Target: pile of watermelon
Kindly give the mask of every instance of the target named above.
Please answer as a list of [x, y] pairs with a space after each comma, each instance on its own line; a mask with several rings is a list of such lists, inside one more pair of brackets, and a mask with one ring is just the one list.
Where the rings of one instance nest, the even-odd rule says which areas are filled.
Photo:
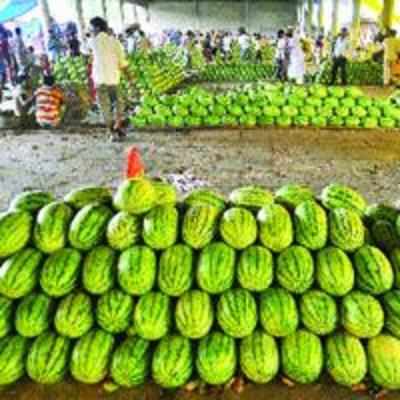
[[225, 385], [240, 373], [251, 382], [268, 383], [280, 374], [293, 382], [305, 384], [317, 381], [324, 371], [339, 385], [351, 386], [366, 382], [387, 389], [400, 389], [400, 219], [398, 210], [388, 205], [368, 205], [361, 194], [344, 185], [331, 184], [317, 197], [309, 187], [290, 183], [273, 193], [263, 188], [250, 186], [233, 190], [228, 199], [210, 190], [198, 189], [179, 202], [174, 187], [162, 182], [141, 178], [122, 182], [114, 195], [106, 188], [90, 187], [73, 191], [60, 200], [45, 192], [26, 192], [15, 198], [7, 211], [0, 216], [0, 386], [13, 384], [26, 374], [34, 381], [43, 384], [55, 384], [70, 374], [76, 381], [92, 384], [107, 380], [117, 387], [135, 387], [151, 379], [163, 388], [180, 388], [196, 378], [210, 385]]

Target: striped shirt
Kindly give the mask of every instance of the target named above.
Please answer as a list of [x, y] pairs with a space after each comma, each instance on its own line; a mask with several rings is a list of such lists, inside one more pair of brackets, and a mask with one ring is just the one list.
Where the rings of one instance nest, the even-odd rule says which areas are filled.
[[41, 126], [49, 126], [54, 127], [58, 126], [61, 120], [61, 107], [63, 103], [64, 99], [63, 93], [60, 89], [56, 87], [42, 86], [37, 90], [35, 94], [36, 98], [36, 119], [37, 123]]

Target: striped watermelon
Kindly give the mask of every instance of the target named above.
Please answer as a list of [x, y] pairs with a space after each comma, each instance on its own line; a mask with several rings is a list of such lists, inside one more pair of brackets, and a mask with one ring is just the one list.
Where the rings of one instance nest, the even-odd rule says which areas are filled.
[[114, 337], [110, 334], [100, 329], [95, 329], [90, 331], [78, 340], [75, 344], [72, 352], [70, 364], [70, 371], [73, 378], [78, 381], [89, 384], [93, 384], [101, 382], [106, 377], [113, 348], [115, 341]]
[[150, 292], [140, 297], [134, 312], [134, 321], [136, 332], [142, 338], [149, 340], [159, 340], [168, 333], [171, 323], [171, 309], [170, 298], [165, 294], [158, 292]]
[[218, 332], [213, 332], [200, 340], [197, 354], [196, 365], [197, 370], [202, 380], [211, 385], [219, 385], [224, 384], [230, 381], [235, 373], [237, 361], [235, 342], [233, 338], [222, 333]]
[[293, 184], [287, 184], [276, 191], [275, 196], [275, 202], [282, 204], [291, 209], [293, 209], [305, 201], [311, 200], [315, 200], [315, 195], [312, 189], [307, 186], [303, 185]]
[[9, 334], [10, 332], [13, 328], [13, 308], [12, 301], [6, 297], [0, 296], [0, 338], [2, 338]]
[[91, 204], [96, 203], [110, 205], [112, 201], [112, 191], [108, 188], [92, 186], [88, 186], [82, 188], [76, 189], [67, 194], [64, 198], [64, 201], [76, 209], [81, 209]]
[[267, 190], [261, 187], [253, 186], [247, 186], [236, 189], [232, 192], [229, 197], [230, 202], [236, 206], [240, 206], [249, 208], [256, 209], [266, 206], [273, 203], [274, 199], [273, 194]]
[[154, 352], [152, 363], [152, 375], [155, 382], [162, 387], [170, 389], [183, 386], [190, 378], [193, 371], [192, 348], [190, 340], [182, 336], [174, 334], [176, 335], [169, 335], [160, 340]]
[[203, 249], [200, 255], [197, 271], [197, 283], [201, 289], [211, 294], [218, 294], [223, 292], [228, 289], [233, 285], [235, 269], [235, 261], [236, 259], [235, 252], [232, 248], [221, 242], [214, 242]]
[[183, 241], [187, 244], [195, 249], [202, 249], [212, 241], [216, 233], [218, 216], [220, 211], [218, 208], [211, 206], [201, 205], [199, 206], [193, 206], [186, 211], [183, 221], [182, 233]]
[[324, 209], [318, 205], [315, 201], [311, 200], [312, 201], [307, 201], [297, 206], [294, 212], [294, 216], [296, 236], [296, 241], [301, 245], [311, 250], [319, 250], [325, 246], [328, 238], [328, 220]]
[[381, 203], [379, 204], [373, 204], [367, 207], [365, 211], [365, 218], [368, 224], [371, 225], [378, 221], [386, 221], [392, 224], [396, 224], [396, 221], [399, 214], [399, 210], [398, 210], [393, 206]]
[[327, 294], [318, 290], [311, 290], [301, 296], [299, 305], [301, 321], [304, 326], [311, 332], [320, 336], [326, 335], [334, 331], [337, 325], [338, 319], [338, 314], [335, 300]]
[[72, 246], [77, 249], [87, 251], [92, 249], [101, 243], [105, 235], [108, 223], [112, 216], [112, 211], [106, 206], [99, 204], [91, 204], [83, 208], [76, 214], [71, 223], [68, 235], [69, 241]]
[[36, 286], [39, 280], [40, 269], [43, 258], [42, 254], [38, 250], [31, 248], [27, 248], [20, 251], [4, 261], [0, 267], [0, 294], [12, 299], [22, 298], [32, 292]]
[[22, 336], [32, 338], [40, 335], [49, 328], [52, 321], [51, 319], [53, 310], [53, 303], [51, 298], [41, 292], [37, 294], [31, 294], [24, 298], [19, 304], [16, 310], [15, 319], [15, 327], [17, 332]]
[[26, 211], [31, 213], [35, 213], [48, 204], [54, 201], [54, 196], [50, 193], [42, 191], [36, 190], [38, 191], [27, 191], [22, 193], [18, 195], [11, 201], [9, 209], [14, 210]]
[[316, 262], [316, 279], [320, 288], [327, 293], [333, 296], [344, 296], [352, 290], [354, 286], [355, 276], [352, 264], [350, 259], [346, 253], [340, 249], [335, 247], [326, 247], [317, 253]]
[[176, 242], [178, 234], [178, 227], [179, 217], [177, 209], [174, 206], [168, 205], [158, 206], [154, 208], [144, 217], [143, 224], [143, 229], [142, 233], [144, 242], [150, 247], [156, 250], [162, 250], [171, 246]]
[[14, 383], [24, 376], [25, 372], [25, 361], [29, 347], [29, 340], [19, 335], [12, 335], [0, 339], [0, 386], [8, 385]]
[[347, 186], [340, 184], [336, 184], [334, 183], [324, 188], [321, 194], [321, 198], [323, 205], [327, 208], [331, 210], [339, 208], [343, 208], [352, 210], [356, 212], [361, 216], [365, 212], [367, 205], [366, 201], [362, 195], [353, 189]]
[[277, 375], [279, 368], [279, 351], [275, 339], [264, 332], [260, 331], [255, 331], [253, 334], [243, 339], [240, 344], [240, 367], [246, 377], [254, 383], [263, 384], [270, 382]]
[[400, 290], [395, 290], [388, 292], [383, 296], [382, 301], [383, 306], [385, 314], [385, 327], [394, 337], [400, 338]]
[[263, 207], [259, 212], [257, 217], [259, 224], [259, 234], [261, 243], [266, 247], [275, 252], [281, 252], [290, 246], [293, 241], [293, 224], [289, 212], [282, 206], [278, 204], [273, 204]]
[[357, 338], [346, 333], [339, 332], [328, 337], [326, 341], [326, 370], [335, 382], [341, 385], [348, 386], [357, 385], [363, 381], [367, 372], [367, 358], [361, 341]]
[[129, 388], [144, 384], [150, 372], [151, 363], [150, 342], [138, 337], [131, 337], [126, 339], [118, 346], [113, 355], [110, 370], [111, 376], [115, 383], [124, 387]]
[[65, 247], [67, 243], [67, 235], [69, 224], [73, 215], [72, 209], [64, 203], [58, 202], [53, 202], [41, 209], [37, 216], [33, 234], [34, 243], [37, 248], [43, 252], [49, 254], [53, 253]]
[[131, 325], [133, 314], [133, 300], [131, 296], [117, 289], [113, 289], [100, 297], [97, 303], [96, 312], [96, 319], [99, 326], [104, 330], [110, 333], [115, 334], [124, 332]]
[[76, 292], [70, 294], [61, 300], [58, 305], [54, 320], [55, 329], [60, 335], [71, 338], [79, 338], [88, 332], [93, 325], [94, 321], [91, 298], [86, 294], [82, 292]]
[[125, 211], [132, 214], [139, 215], [147, 212], [156, 205], [157, 197], [157, 193], [151, 181], [144, 178], [139, 178], [137, 179], [125, 180], [118, 188], [117, 192], [114, 197], [114, 207], [121, 211]]
[[185, 199], [184, 204], [190, 208], [200, 206], [210, 206], [214, 207], [220, 211], [224, 210], [226, 206], [225, 198], [220, 194], [215, 192], [208, 189], [196, 189], [189, 194]]
[[260, 292], [268, 288], [271, 284], [273, 280], [273, 256], [269, 250], [261, 246], [251, 246], [243, 251], [240, 256], [237, 268], [237, 278], [240, 286], [251, 291]]
[[183, 294], [177, 301], [175, 312], [175, 320], [177, 329], [182, 335], [191, 339], [198, 339], [207, 335], [213, 325], [214, 315], [213, 307], [210, 295], [208, 293], [197, 290], [192, 290]]
[[260, 301], [260, 306], [259, 310], [260, 314], [260, 321], [262, 326], [269, 335], [276, 337], [285, 337], [295, 332], [299, 322], [299, 318], [295, 299], [291, 293], [282, 288], [270, 288], [261, 294]]
[[341, 306], [341, 313], [342, 324], [347, 331], [353, 335], [360, 338], [370, 338], [378, 335], [382, 330], [384, 323], [384, 313], [381, 305], [378, 300], [368, 294], [357, 291], [354, 291], [344, 297]]
[[392, 267], [394, 275], [394, 286], [399, 289], [400, 289], [400, 248], [397, 248], [390, 252], [390, 260]]
[[301, 246], [291, 246], [280, 254], [277, 260], [277, 267], [276, 274], [279, 284], [286, 289], [297, 294], [301, 294], [308, 290], [312, 286], [314, 278], [314, 262], [311, 253], [305, 248]]
[[157, 260], [154, 251], [148, 247], [144, 246], [136, 246], [124, 251], [120, 256], [118, 263], [118, 280], [122, 289], [129, 294], [134, 295], [142, 295], [152, 290], [155, 282], [157, 270]]
[[352, 252], [361, 247], [365, 241], [365, 228], [359, 215], [354, 211], [347, 209], [341, 208], [330, 211], [329, 218], [329, 238], [332, 244], [345, 251]]
[[47, 332], [36, 338], [29, 351], [26, 363], [26, 367], [27, 373], [32, 380], [41, 384], [54, 384], [63, 380], [68, 369], [70, 350], [70, 339], [55, 334], [51, 332]]
[[317, 336], [303, 329], [301, 329], [296, 332], [284, 338], [283, 339], [281, 345], [281, 363], [284, 374], [290, 379], [301, 384], [307, 384], [315, 382], [319, 377], [322, 371], [323, 365], [323, 350], [320, 338]]
[[25, 247], [30, 240], [33, 223], [33, 218], [29, 212], [25, 211], [9, 211], [4, 213], [0, 213], [0, 259], [8, 257], [16, 253]]
[[175, 205], [177, 202], [177, 196], [178, 198], [177, 192], [174, 186], [168, 183], [160, 181], [152, 181], [152, 184], [156, 192], [156, 201], [155, 206], [162, 205]]
[[226, 291], [220, 296], [217, 307], [217, 320], [219, 325], [225, 333], [235, 338], [242, 338], [251, 334], [254, 330], [257, 324], [258, 317], [257, 312], [257, 305], [255, 300], [251, 293], [245, 289], [232, 289]]
[[354, 258], [354, 264], [356, 275], [356, 284], [358, 288], [373, 295], [377, 295], [382, 294], [392, 288], [394, 279], [393, 271], [390, 262], [382, 251], [375, 247], [369, 245], [365, 245], [356, 252]]
[[369, 373], [374, 383], [385, 389], [394, 390], [400, 389], [400, 340], [392, 336], [386, 334], [382, 334], [368, 341], [367, 352], [369, 371]]
[[44, 292], [53, 297], [61, 297], [68, 294], [77, 286], [80, 272], [81, 255], [76, 249], [65, 248], [51, 255], [45, 262], [40, 275], [40, 284]]
[[238, 250], [241, 250], [253, 244], [257, 238], [257, 224], [255, 218], [251, 212], [243, 208], [235, 207], [225, 211], [221, 218], [219, 231], [223, 240], [230, 246]]
[[115, 265], [117, 260], [116, 252], [110, 248], [105, 246], [98, 246], [93, 249], [86, 255], [83, 263], [82, 282], [84, 289], [91, 294], [96, 295], [102, 295], [113, 287], [116, 279], [116, 269]]
[[170, 296], [179, 296], [191, 288], [193, 280], [193, 272], [192, 268], [193, 262], [193, 253], [190, 247], [183, 244], [177, 244], [165, 250], [161, 255], [159, 263], [158, 280], [158, 285], [161, 291]]
[[396, 231], [395, 225], [387, 221], [380, 220], [374, 223], [373, 224], [370, 229], [373, 240], [379, 248], [386, 252], [389, 252], [398, 247], [400, 247], [400, 242], [399, 237]]
[[126, 212], [118, 212], [110, 221], [107, 227], [106, 236], [109, 246], [113, 249], [121, 251], [125, 250], [130, 247], [134, 245], [138, 240], [140, 236], [141, 230], [141, 224], [140, 220], [137, 216], [129, 214]]

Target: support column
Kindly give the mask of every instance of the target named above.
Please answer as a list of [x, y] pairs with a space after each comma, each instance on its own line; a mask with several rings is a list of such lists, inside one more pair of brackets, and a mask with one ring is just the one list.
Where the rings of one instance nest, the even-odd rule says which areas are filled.
[[312, 33], [313, 25], [313, 20], [314, 4], [314, 0], [307, 0], [307, 8], [306, 25], [306, 29], [309, 34]]
[[133, 22], [136, 23], [138, 22], [138, 14], [137, 7], [136, 5], [132, 5], [133, 9]]
[[250, 26], [249, 17], [249, 0], [246, 0], [245, 7], [245, 14], [246, 28], [249, 33]]
[[122, 28], [123, 30], [125, 26], [126, 17], [125, 19], [125, 14], [124, 5], [125, 1], [123, 0], [118, 0], [119, 2], [119, 10], [121, 22]]
[[44, 30], [44, 36], [47, 44], [48, 36], [48, 32], [51, 26], [51, 18], [48, 0], [39, 0], [38, 4], [39, 4], [40, 11]]
[[86, 40], [85, 35], [86, 27], [84, 18], [83, 7], [83, 1], [81, 0], [74, 0], [74, 10], [76, 15], [77, 21], [77, 25], [78, 29], [79, 39], [83, 42]]
[[358, 42], [360, 38], [361, 28], [361, 4], [362, 0], [353, 0], [353, 8], [352, 29], [352, 39], [356, 42]]
[[321, 33], [321, 34], [325, 32], [325, 13], [324, 0], [319, 0], [318, 11], [318, 23], [319, 33]]
[[332, 21], [331, 32], [333, 36], [336, 36], [339, 32], [339, 14], [340, 16], [339, 10], [340, 4], [340, 0], [333, 0], [332, 9]]
[[395, 1], [396, 0], [384, 0], [383, 10], [382, 12], [381, 21], [383, 28], [388, 29], [394, 28], [393, 27], [394, 21]]
[[101, 3], [102, 15], [105, 20], [107, 20], [107, 16], [108, 12], [107, 7], [107, 0], [101, 0]]

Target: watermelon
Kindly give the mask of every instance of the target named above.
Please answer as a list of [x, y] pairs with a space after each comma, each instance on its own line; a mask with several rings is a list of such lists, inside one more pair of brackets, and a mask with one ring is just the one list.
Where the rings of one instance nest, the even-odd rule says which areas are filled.
[[294, 217], [296, 236], [296, 241], [301, 245], [311, 250], [318, 250], [324, 247], [326, 244], [328, 236], [328, 223], [326, 214], [323, 208], [319, 206], [314, 200], [309, 201], [304, 202], [297, 206], [294, 212]]
[[58, 305], [54, 320], [54, 325], [56, 330], [60, 335], [71, 338], [79, 338], [88, 332], [91, 328], [94, 322], [91, 298], [86, 294], [82, 292], [74, 292], [63, 298]]
[[277, 260], [277, 268], [276, 273], [277, 279], [280, 285], [290, 291], [297, 294], [301, 294], [307, 291], [312, 286], [314, 278], [314, 262], [311, 253], [305, 248], [301, 246], [291, 246], [280, 254]]
[[42, 290], [50, 296], [55, 297], [61, 297], [68, 294], [77, 286], [80, 272], [80, 267], [82, 258], [79, 252], [75, 249], [65, 248], [51, 255], [45, 262], [40, 275], [40, 283]]
[[327, 337], [325, 350], [326, 358], [326, 369], [328, 373], [336, 383], [346, 386], [351, 386], [359, 384], [363, 381], [367, 373], [367, 357], [363, 345], [359, 339], [346, 333], [339, 332]]
[[225, 291], [220, 297], [217, 306], [217, 320], [219, 325], [225, 333], [235, 338], [242, 338], [251, 334], [254, 330], [257, 324], [258, 317], [257, 312], [257, 305], [255, 300], [251, 293], [245, 289], [239, 288]]
[[118, 188], [117, 192], [114, 197], [114, 207], [118, 210], [127, 212], [131, 214], [139, 215], [147, 212], [155, 206], [157, 199], [157, 194], [152, 182], [144, 178], [136, 178], [138, 179], [125, 180]]
[[187, 244], [195, 249], [202, 249], [212, 241], [216, 233], [217, 221], [220, 210], [214, 206], [202, 205], [194, 206], [188, 209], [184, 216], [183, 222], [182, 233], [183, 241]]
[[76, 209], [81, 209], [91, 204], [96, 203], [110, 205], [112, 201], [112, 191], [108, 188], [92, 186], [88, 186], [82, 188], [76, 189], [67, 194], [64, 198], [64, 201]]
[[91, 294], [95, 295], [99, 295], [103, 294], [112, 288], [115, 282], [115, 274], [116, 252], [107, 246], [98, 246], [93, 249], [86, 255], [83, 263], [82, 282], [84, 289]]
[[93, 329], [83, 336], [76, 342], [72, 351], [70, 366], [70, 371], [73, 378], [78, 381], [83, 383], [92, 384], [99, 383], [106, 377], [111, 356], [115, 341], [114, 337], [110, 334], [100, 329]]
[[177, 244], [165, 250], [161, 255], [159, 263], [158, 280], [158, 285], [161, 291], [170, 296], [174, 296], [178, 297], [191, 288], [193, 280], [193, 273], [192, 269], [193, 259], [193, 253], [191, 248], [183, 244]]
[[207, 335], [212, 327], [214, 316], [213, 308], [211, 298], [208, 293], [197, 290], [192, 290], [183, 294], [178, 300], [176, 305], [175, 314], [176, 327], [182, 335], [191, 339], [198, 339]]
[[129, 214], [126, 212], [119, 212], [112, 218], [108, 224], [106, 232], [106, 236], [108, 244], [112, 249], [122, 251], [134, 245], [138, 240], [140, 236], [141, 230], [141, 224], [140, 220], [137, 216]]
[[157, 270], [157, 261], [156, 256], [153, 250], [146, 246], [135, 246], [126, 250], [120, 255], [118, 263], [118, 282], [122, 289], [127, 293], [131, 295], [142, 295], [152, 290], [155, 282]]
[[221, 219], [219, 228], [221, 236], [225, 243], [237, 250], [241, 250], [253, 244], [257, 238], [257, 223], [255, 218], [251, 212], [243, 208], [235, 207], [224, 212]]
[[11, 335], [0, 339], [0, 386], [12, 384], [19, 380], [25, 373], [25, 361], [29, 347], [29, 340], [19, 335]]
[[270, 382], [277, 375], [279, 368], [279, 352], [277, 344], [274, 338], [270, 336], [266, 333], [261, 331], [256, 331], [251, 335], [241, 340], [240, 347], [240, 367], [246, 377], [254, 383], [263, 384]]
[[395, 248], [390, 254], [390, 260], [392, 267], [394, 275], [394, 284], [396, 288], [400, 289], [400, 248]]
[[295, 332], [299, 322], [299, 318], [295, 299], [290, 292], [282, 288], [269, 288], [261, 294], [259, 311], [260, 313], [260, 321], [262, 326], [269, 335], [276, 337], [285, 337]]
[[369, 245], [365, 245], [357, 251], [354, 256], [354, 266], [356, 274], [356, 285], [363, 291], [373, 295], [378, 295], [390, 290], [393, 285], [394, 277], [393, 271], [390, 262], [382, 251], [375, 247]]
[[201, 339], [198, 349], [196, 361], [196, 368], [202, 380], [211, 385], [221, 385], [230, 381], [235, 373], [237, 361], [235, 342], [233, 338], [222, 333], [218, 332], [214, 332]]
[[15, 317], [15, 327], [17, 332], [22, 336], [31, 338], [38, 336], [48, 329], [50, 327], [53, 308], [52, 299], [43, 293], [36, 294], [31, 294], [25, 297], [19, 304], [16, 310]]
[[156, 201], [155, 205], [175, 205], [177, 202], [177, 192], [174, 186], [168, 183], [160, 181], [152, 181], [152, 184], [156, 192]]
[[382, 299], [382, 302], [385, 314], [385, 327], [394, 337], [400, 338], [400, 290], [396, 289], [398, 290], [393, 290], [386, 293], [385, 294]]
[[236, 257], [235, 252], [232, 248], [221, 242], [214, 242], [203, 249], [199, 258], [197, 270], [197, 283], [201, 289], [211, 294], [219, 294], [230, 288], [233, 284], [234, 278]]
[[271, 284], [273, 280], [273, 269], [274, 265], [273, 260], [273, 256], [269, 250], [261, 246], [251, 246], [244, 250], [240, 255], [237, 270], [237, 278], [240, 286], [251, 291], [260, 292], [268, 288]]
[[368, 294], [357, 291], [354, 291], [344, 297], [341, 306], [341, 313], [342, 324], [347, 331], [353, 335], [360, 338], [370, 338], [378, 335], [382, 330], [384, 323], [384, 313], [381, 305], [378, 300]]
[[152, 363], [152, 375], [155, 382], [163, 388], [178, 388], [186, 384], [193, 372], [192, 347], [189, 339], [176, 334], [174, 335], [169, 335], [160, 340], [154, 352]]
[[8, 257], [23, 249], [28, 243], [30, 239], [33, 222], [33, 218], [29, 212], [16, 210], [17, 211], [9, 211], [4, 213], [0, 213], [0, 259]]
[[184, 200], [184, 204], [190, 208], [200, 206], [210, 206], [222, 211], [226, 208], [226, 203], [224, 197], [218, 193], [215, 192], [208, 189], [196, 189], [191, 192]]
[[32, 380], [41, 384], [54, 384], [63, 380], [68, 369], [70, 346], [70, 339], [55, 334], [51, 332], [47, 332], [36, 338], [31, 347], [27, 356], [26, 367], [27, 373]]
[[0, 267], [0, 294], [11, 299], [17, 299], [28, 295], [36, 286], [39, 280], [40, 269], [43, 258], [42, 254], [38, 250], [31, 248], [27, 248], [20, 251], [4, 261]]
[[332, 246], [333, 247], [327, 247], [319, 251], [316, 258], [316, 275], [315, 273], [316, 280], [320, 288], [327, 293], [333, 296], [343, 296], [350, 292], [353, 289], [355, 278], [353, 267], [350, 259], [346, 253], [340, 249]]
[[340, 184], [333, 183], [328, 186], [324, 188], [321, 194], [321, 198], [323, 205], [327, 208], [331, 210], [338, 208], [343, 208], [352, 210], [362, 215], [366, 209], [367, 205], [366, 201], [362, 195], [353, 189], [347, 186]]
[[381, 203], [373, 204], [367, 207], [364, 214], [367, 224], [371, 225], [376, 222], [381, 221], [386, 221], [392, 224], [396, 224], [396, 221], [399, 214], [399, 210], [392, 206], [387, 204]]
[[35, 213], [48, 204], [54, 201], [54, 196], [50, 193], [43, 191], [27, 191], [22, 193], [18, 195], [11, 201], [9, 209], [14, 210], [26, 211], [30, 213]]
[[337, 325], [338, 319], [338, 313], [335, 300], [327, 294], [318, 290], [311, 290], [301, 296], [299, 304], [301, 323], [311, 332], [320, 336], [326, 335], [334, 331]]
[[259, 212], [257, 217], [259, 224], [259, 233], [261, 244], [275, 252], [281, 252], [290, 246], [293, 241], [293, 224], [289, 212], [282, 206], [278, 204], [273, 204], [263, 207]]
[[329, 215], [329, 237], [332, 244], [345, 251], [352, 252], [358, 249], [364, 244], [365, 238], [365, 229], [358, 213], [352, 210], [351, 209], [338, 208], [331, 211]]
[[368, 363], [369, 369], [369, 373], [374, 383], [385, 389], [394, 390], [400, 389], [400, 340], [392, 336], [386, 334], [382, 334], [368, 341], [367, 352]]
[[236, 206], [243, 207], [254, 209], [258, 209], [269, 204], [273, 203], [274, 199], [273, 194], [267, 190], [261, 187], [253, 186], [247, 186], [236, 189], [232, 192], [229, 197], [230, 202]]
[[386, 252], [390, 252], [395, 248], [400, 246], [400, 241], [394, 225], [387, 221], [381, 220], [374, 223], [371, 227], [371, 233], [374, 243], [381, 249]]
[[41, 209], [37, 216], [33, 234], [34, 243], [37, 248], [44, 253], [51, 254], [65, 247], [67, 243], [67, 235], [69, 224], [73, 215], [72, 209], [64, 203], [58, 202], [53, 202]]
[[149, 292], [140, 297], [134, 312], [134, 321], [136, 333], [141, 337], [147, 340], [158, 340], [165, 336], [168, 332], [171, 324], [171, 309], [170, 298], [165, 294], [158, 292]]
[[98, 300], [96, 310], [96, 319], [98, 324], [103, 330], [113, 334], [122, 333], [131, 325], [133, 313], [133, 300], [131, 296], [117, 289], [114, 289], [102, 295]]
[[108, 223], [112, 216], [112, 211], [106, 206], [99, 204], [93, 204], [84, 207], [76, 214], [71, 223], [68, 235], [69, 241], [72, 246], [73, 247], [79, 250], [88, 251], [101, 243], [105, 235]]
[[290, 379], [301, 384], [307, 384], [315, 382], [319, 377], [322, 371], [323, 365], [323, 350], [320, 338], [317, 336], [303, 329], [301, 329], [296, 332], [282, 339], [281, 348], [281, 362], [283, 373]]
[[9, 334], [13, 327], [13, 312], [12, 301], [6, 297], [0, 296], [0, 338], [2, 338]]
[[158, 206], [154, 208], [144, 217], [143, 224], [143, 229], [142, 233], [144, 242], [150, 247], [156, 250], [162, 250], [171, 246], [176, 242], [178, 233], [178, 225], [179, 217], [177, 209], [174, 206], [168, 205]]
[[117, 348], [114, 352], [111, 363], [110, 374], [114, 382], [119, 385], [124, 387], [129, 388], [144, 384], [150, 372], [151, 363], [150, 342], [138, 337], [129, 337], [124, 340]]

